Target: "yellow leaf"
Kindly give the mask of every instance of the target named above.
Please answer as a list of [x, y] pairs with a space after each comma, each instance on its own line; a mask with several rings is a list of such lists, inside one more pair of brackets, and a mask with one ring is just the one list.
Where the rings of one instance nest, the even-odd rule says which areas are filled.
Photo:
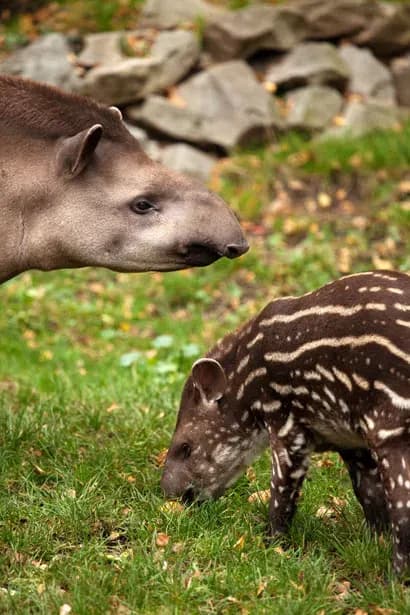
[[257, 491], [251, 494], [248, 498], [248, 502], [251, 503], [262, 503], [264, 504], [270, 501], [270, 490], [268, 489], [266, 490]]
[[277, 87], [276, 83], [269, 81], [264, 81], [262, 84], [262, 85], [266, 91], [270, 93], [274, 93], [277, 91]]
[[245, 540], [245, 535], [242, 535], [236, 542], [232, 547], [238, 550], [242, 550], [244, 548]]
[[319, 206], [323, 208], [328, 208], [332, 204], [332, 200], [329, 194], [328, 194], [324, 192], [320, 192], [317, 199], [318, 201]]
[[185, 509], [182, 503], [174, 500], [172, 500], [164, 503], [159, 509], [163, 512], [172, 513], [181, 512]]

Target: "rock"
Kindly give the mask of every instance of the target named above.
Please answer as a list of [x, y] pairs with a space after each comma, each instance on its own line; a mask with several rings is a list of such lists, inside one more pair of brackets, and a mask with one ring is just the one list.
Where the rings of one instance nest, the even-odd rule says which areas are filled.
[[339, 51], [341, 57], [349, 67], [350, 73], [350, 79], [348, 84], [348, 88], [350, 92], [364, 96], [366, 98], [373, 98], [388, 104], [395, 104], [395, 92], [393, 84], [392, 75], [385, 65], [375, 58], [371, 51], [367, 49], [361, 49], [352, 45], [343, 45]]
[[[123, 104], [136, 101], [154, 92], [159, 92], [176, 83], [192, 68], [199, 58], [199, 48], [196, 36], [191, 32], [181, 30], [172, 32], [163, 32], [159, 34], [152, 46], [148, 57], [129, 58], [123, 55], [118, 61], [118, 52], [115, 50], [115, 61], [104, 63], [106, 55], [102, 48], [100, 57], [97, 52], [102, 39], [94, 39], [92, 46], [89, 45], [79, 57], [80, 62], [92, 60], [97, 61], [97, 65], [86, 73], [83, 78], [78, 78], [72, 81], [71, 89], [81, 94], [90, 96], [106, 104]], [[123, 33], [118, 33], [119, 37], [116, 42], [114, 37], [109, 39], [111, 48], [116, 45], [119, 47]]]
[[308, 86], [294, 90], [287, 94], [286, 99], [288, 108], [287, 125], [292, 128], [296, 128], [306, 130], [320, 130], [329, 126], [332, 120], [341, 110], [343, 103], [343, 99], [339, 92], [326, 86]]
[[42, 36], [29, 45], [18, 50], [5, 59], [0, 65], [0, 73], [4, 73], [21, 76], [52, 85], [63, 87], [68, 82], [73, 71], [73, 67], [69, 61], [70, 51], [66, 38], [62, 35], [57, 33]]
[[172, 3], [168, 0], [148, 0], [143, 7], [141, 17], [141, 22], [144, 27], [149, 26], [161, 29], [168, 29], [177, 27], [182, 24], [188, 22], [193, 22], [200, 19], [206, 22], [213, 18], [217, 18], [226, 11], [216, 6], [209, 4], [203, 0], [172, 0]]
[[275, 127], [280, 127], [282, 122], [274, 100], [256, 80], [252, 71], [244, 61], [233, 61], [217, 65], [192, 77], [177, 88], [178, 106], [161, 97], [150, 96], [141, 107], [127, 109], [130, 117], [148, 127], [170, 137], [198, 144], [219, 146], [228, 151], [234, 147], [265, 138], [268, 131]]
[[390, 129], [394, 128], [400, 120], [400, 114], [397, 108], [372, 101], [364, 102], [353, 101], [347, 105], [343, 118], [344, 120], [343, 125], [332, 128], [325, 132], [321, 138], [336, 137], [348, 135], [353, 136], [362, 136], [375, 130]]
[[373, 0], [337, 0], [337, 4], [334, 0], [298, 0], [291, 5], [303, 15], [308, 23], [308, 34], [306, 38], [319, 40], [334, 39], [351, 35], [360, 31], [368, 25], [369, 21], [377, 15], [382, 13], [378, 3]]
[[211, 21], [205, 29], [204, 34], [204, 44], [205, 50], [211, 58], [217, 61], [224, 61], [234, 58], [247, 58], [256, 51], [262, 49], [287, 50], [292, 48], [303, 39], [307, 32], [305, 20], [301, 14], [286, 7], [277, 7], [262, 5], [257, 5], [223, 15], [219, 18]]
[[383, 56], [390, 57], [395, 54], [404, 52], [410, 48], [410, 6], [406, 4], [385, 3], [381, 4], [382, 10], [382, 14], [376, 14], [374, 18], [370, 21], [367, 28], [353, 39], [353, 42], [361, 46], [370, 47], [377, 56]]
[[409, 55], [404, 57], [397, 58], [392, 62], [391, 66], [398, 104], [402, 106], [410, 107], [410, 59]]
[[171, 169], [193, 177], [205, 183], [209, 181], [212, 170], [216, 162], [216, 158], [197, 149], [189, 145], [182, 143], [167, 146], [162, 150], [161, 161], [164, 165]]
[[303, 85], [331, 85], [339, 89], [343, 89], [346, 84], [349, 77], [349, 72], [348, 68], [335, 47], [328, 43], [302, 43], [297, 46], [279, 62], [271, 66], [266, 75], [266, 80], [280, 86], [287, 88], [295, 87]]
[[79, 64], [85, 66], [90, 67], [113, 64], [123, 61], [124, 57], [121, 51], [121, 41], [123, 34], [122, 32], [100, 32], [102, 33], [91, 34], [84, 37], [83, 48], [77, 59]]

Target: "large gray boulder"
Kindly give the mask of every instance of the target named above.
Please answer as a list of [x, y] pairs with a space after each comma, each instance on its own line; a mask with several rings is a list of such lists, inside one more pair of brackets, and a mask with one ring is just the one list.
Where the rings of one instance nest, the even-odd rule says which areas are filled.
[[77, 57], [77, 63], [81, 66], [92, 68], [97, 66], [121, 63], [124, 58], [121, 48], [121, 43], [124, 32], [115, 32], [104, 32], [86, 35], [83, 40], [83, 46], [82, 50]]
[[265, 138], [269, 131], [283, 124], [274, 100], [257, 81], [252, 71], [245, 62], [237, 60], [217, 65], [192, 77], [179, 86], [177, 91], [180, 102], [178, 106], [159, 96], [150, 96], [142, 106], [127, 109], [129, 116], [140, 123], [169, 137], [203, 145], [216, 145], [228, 151], [236, 146]]
[[400, 106], [410, 107], [410, 56], [405, 56], [403, 57], [397, 58], [392, 62], [391, 67], [396, 93], [397, 101]]
[[341, 57], [349, 67], [350, 75], [348, 86], [349, 92], [359, 94], [366, 98], [373, 98], [388, 104], [395, 104], [395, 92], [391, 73], [386, 66], [376, 59], [370, 50], [366, 49], [362, 49], [350, 44], [341, 46], [339, 52]]
[[194, 22], [199, 19], [206, 22], [211, 19], [217, 17], [226, 11], [203, 0], [147, 0], [143, 7], [141, 15], [141, 22], [143, 26], [149, 26], [161, 29], [169, 29], [177, 27], [188, 22]]
[[[115, 48], [112, 61], [106, 60], [107, 54], [97, 43], [103, 41], [102, 35], [89, 35], [88, 39], [88, 46], [79, 57], [79, 62], [83, 64], [91, 61], [95, 62], [95, 66], [86, 72], [82, 78], [77, 78], [71, 82], [71, 89], [81, 94], [90, 96], [106, 104], [124, 104], [136, 101], [154, 92], [160, 92], [173, 85], [186, 75], [199, 59], [199, 46], [196, 36], [191, 32], [183, 30], [159, 33], [147, 57], [127, 57], [121, 53], [121, 40], [125, 33], [118, 33], [118, 38], [114, 36], [108, 39], [110, 49]], [[101, 56], [97, 53], [101, 48]], [[94, 37], [100, 37], [98, 42]]]
[[327, 86], [309, 86], [293, 90], [286, 95], [286, 100], [288, 111], [286, 122], [288, 127], [310, 131], [321, 130], [325, 128], [331, 124], [333, 118], [341, 111], [343, 104], [343, 98], [339, 92]]
[[382, 13], [378, 3], [374, 0], [332, 0], [297, 0], [291, 4], [297, 10], [304, 16], [308, 23], [308, 35], [306, 38], [319, 40], [332, 39], [337, 39], [351, 35], [360, 31], [368, 25], [369, 21], [377, 15]]
[[73, 67], [69, 60], [70, 50], [65, 36], [57, 33], [42, 36], [32, 43], [16, 51], [0, 63], [0, 73], [10, 74], [28, 78], [55, 86], [64, 87], [69, 80], [73, 71]]
[[346, 64], [339, 54], [335, 46], [328, 43], [314, 43], [310, 42], [299, 44], [279, 62], [271, 66], [266, 75], [266, 80], [284, 88], [290, 88], [305, 85], [331, 85], [339, 89], [343, 89], [347, 82], [349, 77], [349, 70]]
[[386, 3], [380, 4], [382, 11], [381, 15], [377, 12], [364, 31], [360, 32], [353, 40], [356, 44], [371, 48], [377, 56], [390, 56], [407, 51], [410, 46], [410, 4]]
[[307, 32], [306, 21], [302, 15], [296, 11], [285, 7], [276, 7], [264, 5], [256, 5], [223, 15], [217, 19], [212, 20], [204, 30], [204, 44], [205, 50], [211, 58], [217, 61], [224, 61], [234, 58], [247, 58], [257, 50], [270, 49], [284, 51], [292, 48], [304, 38]]
[[396, 107], [386, 105], [378, 102], [370, 101], [366, 102], [352, 101], [346, 107], [343, 118], [343, 124], [330, 129], [323, 134], [321, 138], [336, 137], [342, 137], [347, 135], [359, 137], [376, 130], [392, 129], [397, 125], [401, 118], [399, 111]]
[[205, 183], [209, 181], [213, 167], [214, 167], [217, 159], [215, 157], [205, 153], [191, 146], [184, 143], [179, 143], [164, 147], [161, 153], [161, 162], [167, 167], [171, 169], [193, 177]]

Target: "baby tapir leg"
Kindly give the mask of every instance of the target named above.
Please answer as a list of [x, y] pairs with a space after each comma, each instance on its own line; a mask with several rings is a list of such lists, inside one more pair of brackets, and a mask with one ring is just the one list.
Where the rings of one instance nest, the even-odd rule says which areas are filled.
[[365, 517], [371, 528], [379, 532], [388, 529], [389, 525], [389, 517], [386, 503], [384, 487], [377, 464], [368, 449], [350, 449], [348, 450], [340, 450], [339, 452], [347, 467], [349, 472], [355, 494], [363, 509]]
[[400, 574], [405, 573], [410, 576], [410, 439], [406, 433], [405, 438], [394, 438], [377, 448], [380, 472], [382, 476], [394, 544], [393, 549], [393, 565], [395, 572]]
[[309, 457], [312, 449], [308, 446], [304, 432], [296, 433], [287, 433], [285, 438], [279, 435], [287, 428], [286, 423], [278, 432], [270, 430], [270, 440], [272, 452], [272, 471], [270, 488], [271, 494], [269, 516], [269, 533], [273, 538], [286, 532], [293, 517], [299, 492], [309, 465]]

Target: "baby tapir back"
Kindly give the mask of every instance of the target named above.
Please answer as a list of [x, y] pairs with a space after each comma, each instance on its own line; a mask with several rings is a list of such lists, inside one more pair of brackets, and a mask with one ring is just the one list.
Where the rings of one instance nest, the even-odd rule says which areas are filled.
[[269, 442], [272, 450], [272, 469], [270, 519], [270, 532], [274, 535], [285, 531], [290, 523], [312, 450], [334, 450], [339, 452], [347, 465], [355, 491], [369, 523], [378, 530], [390, 526], [394, 537], [394, 568], [400, 573], [410, 566], [410, 276], [399, 272], [378, 271], [348, 276], [301, 297], [290, 297], [273, 301], [255, 318], [219, 343], [206, 358], [195, 363], [184, 388], [176, 430], [168, 453], [162, 484], [167, 496], [196, 496], [200, 498], [220, 495], [260, 450]]

